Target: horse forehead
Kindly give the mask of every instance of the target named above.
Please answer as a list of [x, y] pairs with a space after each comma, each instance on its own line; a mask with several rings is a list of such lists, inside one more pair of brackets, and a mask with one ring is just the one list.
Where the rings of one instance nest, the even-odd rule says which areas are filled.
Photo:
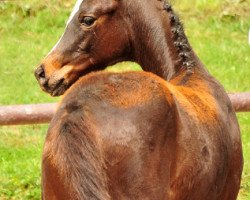
[[[88, 1], [86, 0], [77, 0], [75, 5], [73, 9], [67, 22], [67, 25], [71, 22], [74, 17], [78, 12], [80, 9], [83, 2]], [[113, 2], [110, 0], [96, 0], [91, 2], [94, 3], [99, 6], [101, 5], [105, 7], [105, 4], [107, 8], [109, 4], [110, 6], [110, 2]], [[114, 0], [116, 1], [118, 0]]]
[[68, 20], [67, 24], [69, 24], [77, 12], [79, 11], [80, 7], [84, 0], [77, 0], [75, 5], [72, 11]]

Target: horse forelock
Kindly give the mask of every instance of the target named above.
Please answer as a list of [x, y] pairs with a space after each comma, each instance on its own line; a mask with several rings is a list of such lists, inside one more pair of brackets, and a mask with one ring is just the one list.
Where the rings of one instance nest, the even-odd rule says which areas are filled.
[[75, 15], [79, 10], [81, 5], [84, 0], [77, 0], [75, 5], [73, 9], [67, 22], [67, 25], [71, 22]]

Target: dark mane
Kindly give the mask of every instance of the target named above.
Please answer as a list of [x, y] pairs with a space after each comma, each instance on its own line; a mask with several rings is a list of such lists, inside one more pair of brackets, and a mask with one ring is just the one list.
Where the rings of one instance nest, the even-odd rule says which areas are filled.
[[164, 2], [164, 10], [166, 10], [169, 15], [170, 21], [171, 30], [173, 39], [174, 40], [174, 44], [177, 49], [179, 59], [176, 64], [180, 66], [180, 68], [182, 67], [186, 67], [187, 71], [187, 74], [191, 74], [193, 73], [193, 69], [195, 66], [194, 58], [192, 53], [192, 49], [185, 34], [184, 30], [183, 25], [180, 20], [178, 15], [176, 14], [172, 8], [171, 4], [165, 0], [159, 0]]

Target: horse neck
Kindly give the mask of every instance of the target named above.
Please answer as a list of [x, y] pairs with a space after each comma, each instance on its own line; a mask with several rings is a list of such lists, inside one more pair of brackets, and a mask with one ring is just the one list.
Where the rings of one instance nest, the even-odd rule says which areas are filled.
[[[171, 79], [184, 73], [188, 76], [195, 72], [202, 71], [206, 73], [206, 71], [195, 53], [192, 49], [184, 32], [182, 24], [170, 5], [164, 1], [148, 1], [150, 2], [141, 6], [142, 10], [138, 10], [139, 6], [137, 7], [136, 12], [138, 13], [132, 16], [138, 16], [134, 20], [133, 34], [134, 38], [133, 51], [134, 61], [138, 62], [145, 71], [149, 71], [154, 73], [167, 80]], [[156, 9], [152, 9], [153, 5]]]

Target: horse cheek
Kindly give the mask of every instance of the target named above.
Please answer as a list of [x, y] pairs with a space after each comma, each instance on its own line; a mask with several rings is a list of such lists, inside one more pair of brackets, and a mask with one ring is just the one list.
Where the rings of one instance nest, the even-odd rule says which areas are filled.
[[97, 60], [100, 62], [105, 62], [107, 63], [123, 59], [126, 57], [126, 52], [128, 49], [128, 38], [126, 33], [122, 26], [117, 24], [116, 23], [111, 21], [110, 23], [105, 25], [106, 26], [99, 27], [98, 36], [96, 40], [94, 42], [93, 49], [93, 53], [97, 56]]

